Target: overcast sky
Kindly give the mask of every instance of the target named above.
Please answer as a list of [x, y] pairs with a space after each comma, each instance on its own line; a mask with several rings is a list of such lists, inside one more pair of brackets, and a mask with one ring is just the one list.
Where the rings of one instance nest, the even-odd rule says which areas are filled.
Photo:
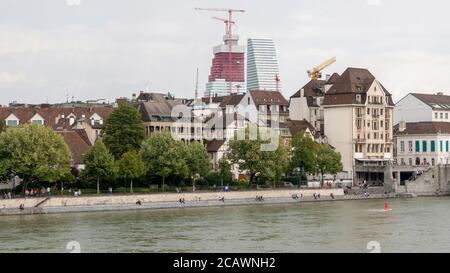
[[204, 90], [212, 57], [212, 47], [220, 43], [224, 30], [223, 23], [210, 19], [225, 14], [195, 11], [193, 7], [244, 8], [246, 13], [236, 15], [237, 31], [241, 38], [240, 43], [246, 44], [246, 38], [273, 38], [276, 44], [284, 96], [289, 97], [308, 81], [306, 71], [332, 56], [337, 56], [337, 62], [323, 73], [343, 72], [346, 67], [367, 67], [398, 100], [408, 92], [444, 92], [450, 95], [450, 20], [448, 14], [450, 2], [443, 0], [414, 1], [400, 0], [324, 0], [318, 1], [286, 0], [62, 0], [0, 0], [0, 105], [14, 101], [36, 103], [65, 101], [67, 96], [80, 100], [104, 98], [110, 100], [146, 89], [157, 92], [171, 92], [180, 97], [194, 97], [196, 67], [200, 69], [200, 91]]

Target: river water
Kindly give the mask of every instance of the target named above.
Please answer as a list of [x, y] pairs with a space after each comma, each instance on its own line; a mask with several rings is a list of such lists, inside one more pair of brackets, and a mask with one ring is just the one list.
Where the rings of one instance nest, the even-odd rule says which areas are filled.
[[376, 200], [244, 206], [138, 211], [16, 216], [0, 217], [0, 252], [70, 252], [66, 248], [70, 241], [78, 241], [81, 252], [283, 252], [370, 252], [367, 248], [369, 242], [379, 246], [381, 252], [450, 252], [450, 197], [441, 198], [421, 198], [388, 200], [393, 211], [383, 212], [384, 200]]

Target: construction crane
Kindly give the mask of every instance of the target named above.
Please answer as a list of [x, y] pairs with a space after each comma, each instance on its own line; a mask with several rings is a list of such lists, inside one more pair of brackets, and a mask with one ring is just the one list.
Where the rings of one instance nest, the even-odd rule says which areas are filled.
[[321, 71], [332, 64], [336, 62], [336, 57], [332, 57], [332, 58], [328, 60], [316, 67], [312, 69], [307, 71], [309, 77], [313, 80], [319, 80], [317, 79], [321, 78]]
[[233, 13], [238, 12], [244, 13], [245, 11], [246, 10], [231, 9], [227, 9], [207, 8], [195, 8], [195, 10], [204, 11], [212, 11], [227, 12], [228, 14], [228, 19], [224, 19], [216, 17], [213, 17], [213, 19], [219, 20], [224, 22], [226, 27], [226, 33], [228, 45], [228, 69], [227, 74], [228, 72], [229, 88], [229, 93], [231, 96], [232, 92], [232, 84], [233, 80], [232, 65], [232, 49], [233, 45], [232, 41], [233, 35], [233, 28], [232, 28], [235, 23], [232, 19], [233, 17]]

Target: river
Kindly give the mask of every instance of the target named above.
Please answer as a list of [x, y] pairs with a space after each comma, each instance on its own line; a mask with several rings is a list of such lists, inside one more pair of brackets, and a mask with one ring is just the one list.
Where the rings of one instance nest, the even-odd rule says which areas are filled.
[[366, 249], [369, 242], [374, 241], [379, 245], [381, 252], [450, 252], [450, 197], [388, 200], [392, 211], [383, 213], [384, 200], [372, 200], [272, 205], [238, 206], [203, 208], [113, 212], [10, 216], [0, 217], [0, 252], [69, 252], [66, 248], [70, 241], [78, 241], [81, 252], [283, 252], [370, 252]]

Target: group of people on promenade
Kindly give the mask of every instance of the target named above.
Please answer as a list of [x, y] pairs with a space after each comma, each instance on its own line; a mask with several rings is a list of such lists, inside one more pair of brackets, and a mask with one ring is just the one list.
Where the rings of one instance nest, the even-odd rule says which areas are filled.
[[11, 192], [4, 192], [3, 195], [3, 199], [12, 199], [12, 195]]

